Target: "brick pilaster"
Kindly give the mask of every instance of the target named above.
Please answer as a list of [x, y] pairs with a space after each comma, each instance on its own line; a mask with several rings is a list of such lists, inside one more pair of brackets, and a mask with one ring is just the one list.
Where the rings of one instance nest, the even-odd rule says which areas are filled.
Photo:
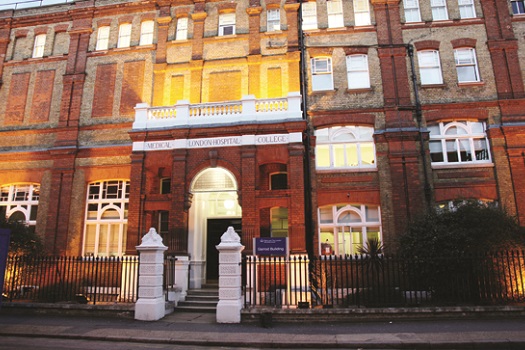
[[166, 63], [167, 51], [168, 32], [169, 24], [173, 19], [169, 16], [166, 16], [157, 18], [158, 27], [157, 38], [156, 61], [156, 63]]
[[298, 15], [299, 3], [295, 3], [287, 2], [284, 6], [285, 12], [286, 10], [287, 26], [288, 26], [287, 30], [288, 52], [294, 52], [299, 49], [298, 36]]
[[262, 7], [250, 7], [246, 9], [246, 11], [249, 17], [249, 51], [250, 55], [257, 55], [261, 53], [260, 46], [260, 15], [262, 11]]
[[[0, 89], [2, 84], [1, 82], [3, 74], [3, 70], [4, 62], [6, 61], [7, 57], [7, 50], [9, 42], [10, 36], [10, 29], [11, 28], [8, 27], [0, 29]], [[8, 20], [7, 26], [9, 26], [9, 22], [12, 20]]]
[[135, 152], [131, 154], [130, 192], [129, 196], [128, 215], [127, 242], [126, 243], [126, 254], [131, 255], [136, 255], [136, 246], [140, 244], [140, 241], [145, 231], [143, 222], [144, 218], [142, 217], [144, 200], [143, 196], [144, 188], [143, 190], [144, 183], [143, 179], [144, 173], [145, 152]]
[[255, 187], [256, 175], [256, 163], [255, 159], [256, 155], [256, 148], [253, 146], [243, 146], [241, 152], [241, 163], [242, 175], [240, 180], [241, 184], [239, 192], [241, 196], [240, 200], [240, 204], [242, 208], [242, 237], [241, 241], [245, 247], [246, 254], [250, 254], [253, 250], [253, 238], [259, 236], [259, 228], [257, 223], [257, 219], [259, 215], [256, 203]]
[[50, 185], [51, 189], [49, 197], [49, 203], [45, 233], [45, 250], [55, 255], [65, 255], [68, 251], [69, 238], [68, 235], [71, 203], [76, 149], [68, 148], [67, 149], [55, 150], [50, 151], [53, 162], [53, 168], [51, 171], [51, 178]]
[[292, 252], [297, 253], [302, 253], [306, 252], [305, 233], [305, 214], [304, 207], [305, 203], [304, 192], [304, 166], [303, 162], [304, 156], [304, 146], [301, 144], [290, 144], [288, 148], [289, 153], [288, 168], [288, 180], [290, 195], [290, 206], [288, 214], [289, 228], [289, 247]]
[[207, 16], [205, 10], [205, 5], [202, 1], [195, 4], [195, 12], [191, 15], [193, 22], [193, 32], [192, 55], [192, 60], [201, 60], [203, 56], [203, 47], [204, 27], [204, 23]]
[[186, 178], [188, 161], [188, 154], [186, 149], [173, 150], [173, 161], [172, 168], [171, 189], [172, 199], [169, 221], [169, 230], [171, 235], [168, 247], [169, 251], [179, 254], [187, 254], [188, 250], [188, 213], [192, 200]]

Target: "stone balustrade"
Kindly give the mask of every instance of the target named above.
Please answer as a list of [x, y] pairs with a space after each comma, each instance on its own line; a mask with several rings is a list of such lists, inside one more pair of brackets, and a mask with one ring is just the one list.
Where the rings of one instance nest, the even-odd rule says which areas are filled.
[[146, 103], [139, 103], [135, 108], [135, 121], [133, 125], [133, 130], [143, 130], [181, 126], [194, 126], [216, 124], [228, 124], [246, 122], [262, 122], [292, 120], [302, 120], [301, 103], [301, 95], [297, 92], [289, 93], [286, 98], [257, 99], [252, 95], [245, 96], [239, 101], [216, 102], [212, 103], [191, 104], [185, 100], [178, 101], [177, 105], [161, 107], [151, 107]]

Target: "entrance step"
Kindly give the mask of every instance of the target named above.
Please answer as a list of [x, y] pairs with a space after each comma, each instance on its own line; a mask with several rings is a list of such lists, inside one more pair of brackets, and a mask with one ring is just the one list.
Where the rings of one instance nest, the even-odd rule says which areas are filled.
[[215, 313], [218, 301], [219, 301], [218, 290], [217, 286], [203, 286], [203, 289], [194, 289], [188, 290], [187, 295], [185, 300], [178, 303], [176, 310], [184, 312], [194, 312]]

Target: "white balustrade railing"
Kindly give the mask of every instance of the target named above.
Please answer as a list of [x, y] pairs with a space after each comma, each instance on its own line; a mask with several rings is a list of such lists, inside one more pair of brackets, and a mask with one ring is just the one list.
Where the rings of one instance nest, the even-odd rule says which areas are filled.
[[286, 98], [256, 99], [253, 95], [245, 96], [239, 101], [192, 104], [184, 100], [178, 101], [177, 105], [162, 107], [151, 107], [145, 103], [139, 103], [135, 108], [135, 121], [133, 125], [133, 130], [163, 128], [178, 126], [203, 126], [211, 124], [227, 124], [247, 122], [263, 122], [289, 120], [302, 120], [301, 105], [301, 97], [299, 93], [289, 93]]

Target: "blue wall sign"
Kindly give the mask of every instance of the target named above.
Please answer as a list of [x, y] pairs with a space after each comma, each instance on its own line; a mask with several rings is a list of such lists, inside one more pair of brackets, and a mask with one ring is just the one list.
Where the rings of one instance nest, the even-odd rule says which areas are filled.
[[280, 238], [275, 237], [275, 238], [254, 238], [255, 254], [258, 255], [271, 255], [286, 256], [288, 252], [287, 245], [288, 238]]

